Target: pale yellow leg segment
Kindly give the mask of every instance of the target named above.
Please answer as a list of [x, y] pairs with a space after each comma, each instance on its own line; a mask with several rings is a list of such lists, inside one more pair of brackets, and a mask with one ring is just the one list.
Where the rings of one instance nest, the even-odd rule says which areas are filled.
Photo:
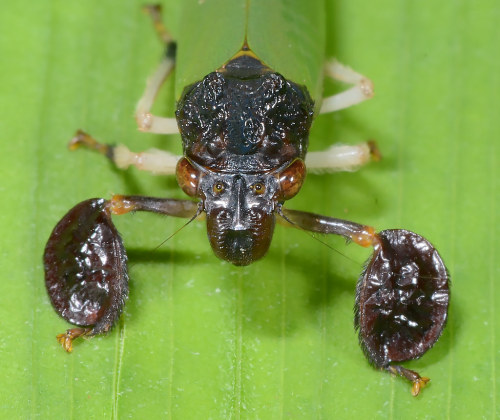
[[141, 170], [147, 171], [159, 175], [174, 175], [176, 171], [176, 166], [178, 161], [181, 157], [166, 151], [152, 148], [144, 152], [137, 153], [131, 152], [125, 145], [112, 146], [101, 143], [85, 132], [78, 130], [69, 144], [70, 150], [75, 150], [80, 147], [84, 147], [95, 151], [108, 157], [119, 169], [126, 169], [131, 165]]
[[371, 141], [353, 145], [336, 144], [324, 151], [316, 152], [309, 152], [306, 157], [306, 165], [308, 172], [315, 173], [324, 173], [340, 171], [354, 171], [365, 164], [371, 161], [377, 161], [381, 158], [375, 143]]
[[[309, 152], [306, 158], [306, 166], [310, 172], [319, 173], [341, 171], [355, 171], [361, 166], [373, 160], [380, 160], [380, 155], [374, 142], [367, 142], [354, 145], [335, 144], [326, 150], [318, 152]], [[337, 111], [365, 101], [373, 96], [373, 83], [369, 79], [334, 59], [326, 63], [325, 68], [325, 74], [331, 78], [345, 83], [354, 85], [352, 88], [332, 96], [324, 98], [320, 110], [320, 114]]]
[[[140, 131], [149, 132], [160, 134], [175, 134], [179, 132], [175, 118], [168, 118], [156, 116], [150, 112], [157, 94], [161, 86], [173, 69], [175, 64], [175, 58], [167, 56], [162, 61], [153, 75], [148, 79], [145, 90], [136, 107], [135, 117]], [[151, 18], [158, 37], [165, 45], [168, 50], [168, 44], [173, 41], [171, 36], [163, 24], [161, 18], [161, 6], [152, 4], [143, 6], [143, 9]]]
[[153, 115], [150, 111], [154, 102], [154, 100], [163, 82], [173, 69], [175, 64], [174, 58], [165, 57], [153, 75], [148, 79], [145, 90], [136, 107], [135, 117], [140, 131], [149, 132], [160, 134], [174, 134], [179, 133], [176, 118], [166, 118]]
[[373, 85], [371, 80], [353, 70], [334, 59], [326, 63], [325, 68], [325, 74], [333, 79], [350, 84], [354, 85], [352, 88], [332, 96], [324, 98], [320, 110], [320, 114], [332, 112], [347, 108], [362, 102], [374, 96]]
[[125, 145], [119, 145], [113, 148], [113, 154], [112, 159], [118, 168], [125, 169], [132, 165], [141, 170], [147, 171], [157, 175], [174, 175], [176, 171], [176, 167], [178, 160], [183, 156], [178, 156], [166, 151], [154, 148], [138, 153], [131, 152]]

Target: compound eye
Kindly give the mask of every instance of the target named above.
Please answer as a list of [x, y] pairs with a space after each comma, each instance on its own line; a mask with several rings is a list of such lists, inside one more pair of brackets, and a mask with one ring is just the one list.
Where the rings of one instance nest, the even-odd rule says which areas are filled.
[[193, 166], [187, 158], [183, 158], [179, 160], [176, 169], [176, 174], [178, 183], [183, 190], [186, 194], [192, 197], [197, 196], [198, 192], [198, 187], [200, 180], [201, 175], [198, 169]]
[[221, 194], [225, 189], [225, 185], [222, 181], [218, 181], [214, 183], [213, 188], [213, 192], [217, 195]]
[[293, 197], [297, 194], [301, 187], [305, 178], [306, 170], [304, 162], [300, 159], [295, 159], [292, 163], [279, 174], [280, 191], [279, 195], [279, 199], [287, 200]]
[[252, 185], [251, 188], [254, 192], [255, 194], [260, 195], [265, 193], [266, 189], [265, 185], [261, 182], [257, 182]]

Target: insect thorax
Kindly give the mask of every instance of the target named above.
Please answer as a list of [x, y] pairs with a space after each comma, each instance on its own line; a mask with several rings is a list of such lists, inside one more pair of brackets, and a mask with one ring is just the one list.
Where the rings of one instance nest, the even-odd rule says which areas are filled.
[[246, 55], [242, 55], [229, 61], [225, 66], [215, 72], [209, 74], [204, 79], [185, 88], [177, 107], [176, 115], [182, 136], [184, 154], [192, 161], [208, 169], [218, 172], [241, 173], [260, 173], [274, 170], [297, 158], [304, 158], [307, 150], [309, 130], [312, 122], [314, 104], [306, 88], [287, 80], [281, 75], [272, 71], [257, 59]]

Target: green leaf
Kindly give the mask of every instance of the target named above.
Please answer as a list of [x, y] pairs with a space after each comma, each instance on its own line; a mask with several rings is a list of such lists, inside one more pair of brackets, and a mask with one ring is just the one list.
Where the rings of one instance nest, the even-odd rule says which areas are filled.
[[[421, 359], [406, 365], [433, 379], [418, 398], [411, 397], [409, 384], [373, 369], [362, 356], [352, 324], [355, 283], [369, 252], [334, 238], [322, 238], [339, 252], [335, 252], [299, 231], [278, 227], [267, 258], [244, 269], [216, 260], [209, 247], [203, 223], [192, 223], [155, 252], [155, 247], [182, 225], [182, 221], [142, 213], [115, 219], [130, 254], [131, 291], [124, 315], [109, 335], [76, 344], [73, 354], [64, 353], [54, 336], [69, 327], [52, 309], [45, 290], [41, 257], [51, 229], [69, 208], [81, 200], [120, 193], [183, 197], [174, 180], [151, 176], [132, 169], [121, 173], [95, 153], [67, 151], [66, 144], [78, 127], [107, 142], [122, 142], [136, 151], [158, 146], [180, 154], [180, 138], [138, 133], [132, 117], [135, 103], [162, 53], [147, 17], [140, 12], [140, 1], [45, 1], [4, 3], [0, 17], [0, 122], [1, 260], [0, 411], [5, 418], [266, 418], [499, 418], [500, 338], [498, 268], [498, 179], [497, 160], [500, 131], [498, 120], [500, 6], [496, 0], [439, 2], [332, 0], [327, 1], [327, 52], [373, 79], [377, 96], [368, 103], [316, 120], [310, 140], [310, 150], [320, 150], [335, 142], [353, 143], [376, 138], [384, 159], [352, 174], [309, 175], [301, 192], [288, 207], [336, 216], [383, 228], [404, 227], [426, 236], [440, 250], [453, 279], [449, 322], [438, 344]], [[164, 1], [164, 15], [174, 35], [178, 32], [182, 1]], [[173, 82], [168, 83], [157, 101], [156, 113], [173, 115]], [[327, 94], [340, 87], [327, 84]]]

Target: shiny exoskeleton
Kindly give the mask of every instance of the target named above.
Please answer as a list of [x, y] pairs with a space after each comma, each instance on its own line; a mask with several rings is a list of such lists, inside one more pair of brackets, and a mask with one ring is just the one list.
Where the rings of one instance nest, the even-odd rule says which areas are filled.
[[[393, 363], [418, 358], [437, 341], [446, 322], [449, 297], [448, 273], [437, 251], [425, 238], [405, 230], [389, 230], [376, 233], [373, 228], [352, 222], [284, 208], [284, 202], [299, 193], [306, 173], [305, 159], [314, 111], [314, 104], [305, 87], [288, 80], [262, 63], [245, 44], [240, 52], [219, 69], [185, 89], [177, 107], [176, 115], [183, 142], [184, 155], [177, 163], [176, 175], [180, 186], [195, 201], [135, 196], [113, 196], [111, 200], [93, 199], [78, 204], [58, 223], [48, 241], [44, 256], [47, 290], [57, 312], [70, 322], [79, 326], [59, 335], [58, 339], [67, 351], [71, 351], [74, 338], [81, 336], [91, 336], [108, 331], [119, 316], [128, 294], [127, 256], [110, 216], [137, 210], [193, 219], [202, 213], [206, 214], [208, 240], [216, 256], [237, 265], [247, 265], [264, 256], [270, 245], [277, 217], [300, 229], [312, 232], [340, 235], [362, 246], [374, 246], [374, 252], [358, 282], [356, 295], [355, 322], [362, 348], [369, 361], [378, 367], [406, 378], [413, 383], [412, 393], [416, 396], [429, 379]], [[113, 147], [105, 147], [105, 153], [113, 159]]]
[[307, 148], [309, 131], [312, 121], [314, 104], [306, 90], [272, 71], [250, 55], [243, 54], [230, 61], [218, 72], [211, 73], [200, 82], [186, 88], [178, 105], [176, 114], [182, 137], [185, 157], [179, 162], [177, 174], [180, 185], [187, 194], [201, 199], [207, 218], [207, 227], [210, 243], [216, 255], [237, 265], [246, 265], [262, 257], [268, 250], [273, 234], [277, 205], [297, 194], [305, 175], [304, 159]]

